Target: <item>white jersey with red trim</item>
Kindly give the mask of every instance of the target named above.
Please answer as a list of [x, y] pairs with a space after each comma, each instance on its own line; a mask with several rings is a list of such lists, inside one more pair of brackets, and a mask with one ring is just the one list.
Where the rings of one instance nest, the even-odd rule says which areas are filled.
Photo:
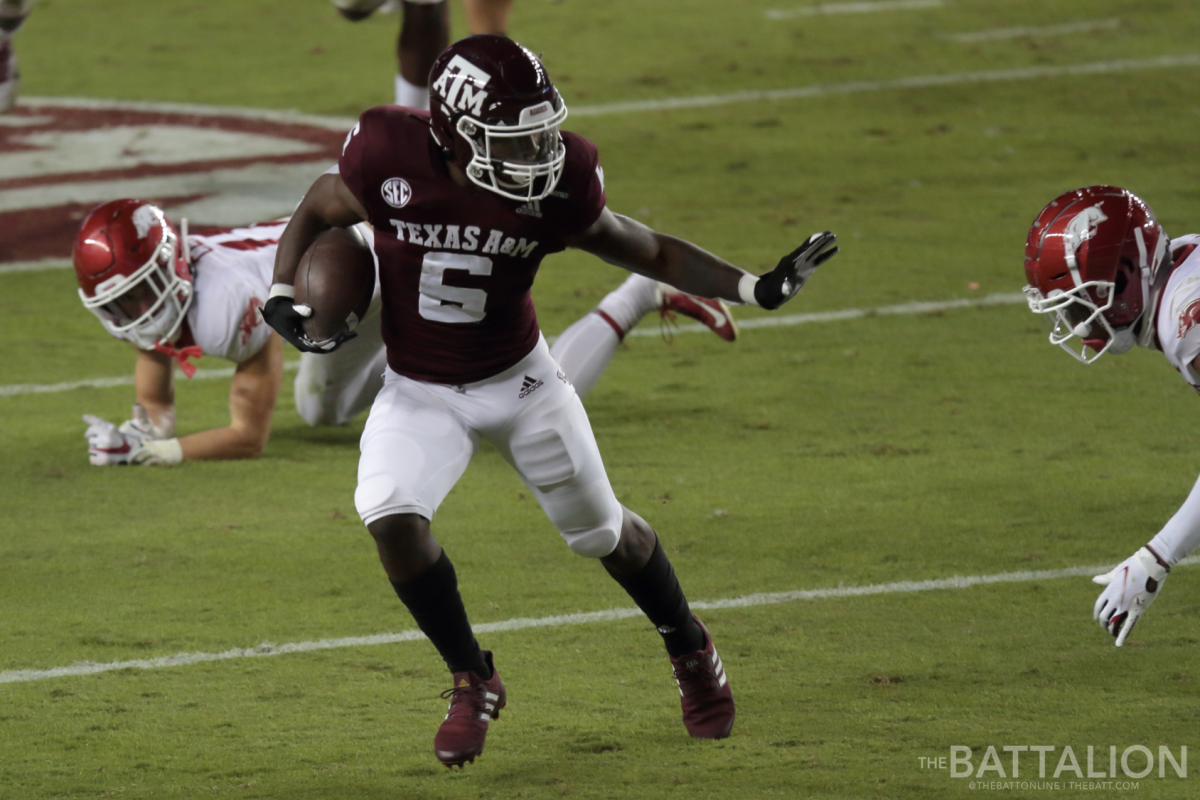
[[1200, 373], [1192, 367], [1192, 363], [1200, 353], [1200, 234], [1190, 234], [1170, 240], [1170, 248], [1175, 266], [1162, 294], [1157, 321], [1158, 340], [1164, 354], [1173, 367], [1200, 393]]
[[218, 357], [240, 364], [255, 355], [268, 340], [272, 331], [263, 321], [258, 311], [268, 297], [279, 238], [286, 226], [286, 221], [233, 229], [208, 236], [189, 235], [190, 256], [194, 270], [194, 300], [186, 316], [193, 342], [204, 355]]
[[[253, 357], [269, 339], [272, 331], [263, 321], [258, 311], [268, 297], [279, 238], [287, 224], [285, 220], [232, 229], [209, 235], [188, 235], [189, 253], [194, 272], [194, 299], [187, 313], [187, 327], [177, 344], [180, 348], [192, 345], [198, 346], [203, 355], [221, 358], [239, 364]], [[374, 234], [369, 224], [355, 225], [373, 252]], [[377, 305], [378, 283], [373, 305]], [[123, 337], [109, 330], [117, 339]]]

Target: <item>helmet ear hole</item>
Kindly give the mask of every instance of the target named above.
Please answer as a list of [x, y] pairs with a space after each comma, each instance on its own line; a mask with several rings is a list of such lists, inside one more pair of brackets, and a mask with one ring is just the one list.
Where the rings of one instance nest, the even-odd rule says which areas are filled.
[[[1118, 296], [1122, 295], [1129, 284], [1129, 274], [1127, 270], [1118, 270], [1114, 277], [1115, 291]], [[1128, 264], [1123, 259], [1123, 264]], [[1131, 268], [1132, 265], [1127, 265]]]

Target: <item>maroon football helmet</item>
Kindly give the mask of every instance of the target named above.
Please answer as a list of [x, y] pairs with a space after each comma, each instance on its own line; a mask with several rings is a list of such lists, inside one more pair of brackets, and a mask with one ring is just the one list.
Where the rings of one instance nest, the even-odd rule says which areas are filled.
[[1169, 239], [1150, 209], [1138, 196], [1116, 186], [1090, 186], [1064, 193], [1047, 205], [1034, 221], [1027, 238], [1024, 264], [1028, 285], [1023, 289], [1032, 312], [1051, 315], [1054, 323], [1049, 339], [1084, 363], [1092, 363], [1106, 352], [1126, 353], [1135, 343], [1146, 346], [1154, 333], [1155, 280], [1165, 262]]
[[146, 350], [171, 344], [178, 333], [193, 298], [192, 275], [185, 253], [186, 245], [159, 208], [139, 200], [123, 199], [106, 203], [93, 210], [84, 220], [77, 235], [73, 256], [80, 297], [85, 307], [96, 315], [110, 332]]
[[561, 176], [566, 150], [558, 130], [568, 111], [538, 58], [528, 49], [501, 35], [474, 35], [450, 45], [434, 62], [430, 75], [431, 130], [439, 145], [453, 154], [453, 160], [462, 167], [469, 179], [480, 187], [517, 201], [541, 200], [551, 194]]

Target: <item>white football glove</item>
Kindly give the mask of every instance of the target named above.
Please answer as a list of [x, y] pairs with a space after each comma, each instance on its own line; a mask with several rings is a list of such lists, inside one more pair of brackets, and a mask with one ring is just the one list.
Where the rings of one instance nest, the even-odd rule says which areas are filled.
[[1106, 587], [1094, 603], [1094, 618], [1116, 639], [1115, 646], [1121, 647], [1137, 622], [1156, 598], [1170, 570], [1149, 548], [1143, 547], [1111, 571], [1093, 578], [1093, 582]]
[[101, 466], [140, 463], [135, 459], [138, 452], [143, 449], [144, 442], [150, 438], [147, 434], [134, 430], [131, 425], [130, 430], [119, 429], [113, 423], [89, 414], [81, 417], [89, 426], [85, 433], [88, 444], [89, 460], [92, 465]]

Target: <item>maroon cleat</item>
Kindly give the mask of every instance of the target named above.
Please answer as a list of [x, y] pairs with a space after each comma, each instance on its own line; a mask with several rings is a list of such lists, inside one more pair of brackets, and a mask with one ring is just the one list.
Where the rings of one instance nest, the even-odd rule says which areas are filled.
[[721, 661], [705, 626], [693, 615], [695, 620], [705, 635], [706, 645], [704, 649], [670, 659], [674, 670], [674, 675], [680, 690], [683, 721], [690, 735], [695, 738], [720, 739], [729, 736], [734, 723], [735, 707], [732, 693]]
[[665, 284], [659, 284], [656, 293], [659, 311], [664, 319], [673, 321], [676, 313], [695, 319], [708, 327], [723, 340], [733, 342], [737, 337], [737, 327], [725, 303], [718, 299], [709, 299], [681, 292]]
[[490, 719], [499, 717], [499, 711], [506, 706], [505, 688], [493, 664], [491, 651], [483, 651], [484, 658], [493, 671], [492, 678], [485, 680], [473, 672], [453, 672], [454, 686], [440, 696], [450, 699], [449, 710], [435, 737], [434, 745], [436, 757], [448, 768], [455, 766], [463, 767], [483, 752]]

